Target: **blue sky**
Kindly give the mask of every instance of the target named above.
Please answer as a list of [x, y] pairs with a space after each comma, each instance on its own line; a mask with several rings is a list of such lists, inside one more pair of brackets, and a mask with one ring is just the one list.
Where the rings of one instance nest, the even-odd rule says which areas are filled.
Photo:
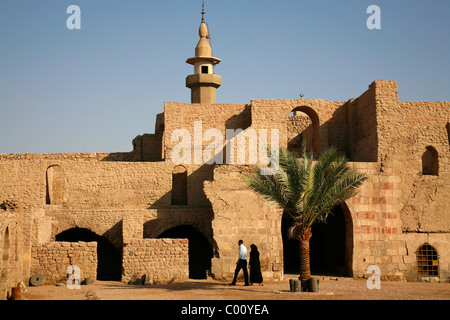
[[[193, 67], [184, 61], [195, 54], [202, 0], [0, 0], [0, 153], [71, 152], [131, 152], [133, 137], [145, 133], [153, 133], [156, 114], [164, 111], [164, 102], [190, 102], [190, 91], [185, 86], [185, 77], [193, 72]], [[302, 92], [306, 98], [343, 101], [360, 96], [372, 81], [379, 79], [398, 81], [400, 101], [450, 101], [450, 0], [415, 1], [355, 0], [283, 0], [277, 1], [255, 0], [206, 0], [206, 19], [210, 27], [214, 55], [222, 60], [215, 70], [222, 78], [222, 86], [218, 90], [217, 103], [248, 103], [252, 99], [297, 99]], [[375, 4], [381, 8], [381, 30], [369, 30], [366, 25], [368, 6]], [[81, 10], [81, 30], [68, 30], [66, 8], [77, 4]]]

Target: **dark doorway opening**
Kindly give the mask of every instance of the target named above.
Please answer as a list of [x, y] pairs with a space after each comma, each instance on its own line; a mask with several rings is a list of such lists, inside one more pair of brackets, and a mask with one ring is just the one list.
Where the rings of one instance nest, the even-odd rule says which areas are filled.
[[300, 266], [299, 242], [297, 239], [289, 237], [289, 229], [293, 224], [293, 220], [287, 215], [283, 214], [281, 227], [282, 229], [283, 251], [284, 269], [284, 273], [289, 274], [298, 274]]
[[[352, 244], [353, 240], [351, 236], [352, 229], [351, 218], [345, 216], [346, 205], [333, 207], [333, 213], [328, 216], [326, 224], [317, 222], [312, 226], [312, 236], [310, 240], [310, 258], [311, 274], [316, 275], [345, 276], [351, 276], [352, 270], [351, 262], [352, 260]], [[300, 262], [299, 241], [288, 236], [288, 232], [293, 222], [291, 218], [283, 215], [282, 222], [283, 255], [284, 261], [284, 273], [289, 274], [299, 274]]]
[[57, 234], [55, 240], [57, 241], [76, 242], [81, 241], [88, 242], [97, 241], [97, 257], [98, 261], [97, 272], [97, 280], [112, 281], [120, 281], [122, 272], [122, 254], [104, 237], [100, 236], [93, 232], [87, 229], [76, 227]]
[[160, 234], [157, 238], [187, 238], [189, 242], [188, 250], [189, 254], [189, 278], [194, 279], [206, 279], [207, 275], [207, 270], [211, 270], [211, 260], [213, 256], [213, 251], [211, 246], [205, 237], [197, 230], [190, 226], [184, 225], [171, 228]]
[[310, 240], [310, 249], [311, 273], [319, 275], [326, 275], [345, 276], [345, 270], [346, 236], [346, 226], [343, 213], [340, 207], [338, 206], [333, 209], [333, 213], [328, 216], [326, 223], [321, 222], [315, 223], [312, 227], [312, 236]]

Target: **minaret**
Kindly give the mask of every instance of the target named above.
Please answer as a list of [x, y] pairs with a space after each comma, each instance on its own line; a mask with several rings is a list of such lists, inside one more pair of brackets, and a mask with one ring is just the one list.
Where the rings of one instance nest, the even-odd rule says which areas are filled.
[[212, 56], [212, 50], [209, 40], [208, 42], [209, 36], [208, 28], [205, 22], [205, 17], [204, 4], [202, 7], [202, 18], [199, 33], [200, 39], [195, 49], [195, 57], [187, 59], [186, 63], [194, 65], [194, 73], [186, 77], [186, 86], [191, 89], [191, 103], [195, 103], [212, 104], [216, 103], [216, 90], [221, 84], [221, 76], [214, 74], [214, 65], [218, 64], [221, 60]]

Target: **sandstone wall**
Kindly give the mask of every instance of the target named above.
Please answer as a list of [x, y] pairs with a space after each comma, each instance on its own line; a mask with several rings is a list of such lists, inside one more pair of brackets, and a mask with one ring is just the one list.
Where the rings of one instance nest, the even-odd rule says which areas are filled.
[[[379, 161], [382, 166], [382, 170], [388, 174], [394, 173], [400, 176], [402, 193], [401, 205], [402, 230], [406, 232], [450, 232], [450, 203], [447, 198], [450, 193], [450, 155], [448, 134], [446, 128], [450, 115], [450, 102], [399, 102], [397, 95], [397, 85], [395, 81], [375, 81], [379, 138]], [[438, 175], [426, 175], [422, 169], [422, 156], [429, 145], [437, 151]]]
[[74, 265], [80, 267], [80, 281], [83, 282], [87, 277], [94, 281], [97, 275], [97, 242], [50, 242], [45, 244], [37, 245], [32, 247], [32, 252], [31, 275], [37, 274], [41, 274], [45, 276], [45, 284], [67, 283], [67, 270], [69, 266]]
[[151, 215], [147, 214], [143, 217], [144, 224], [140, 226], [140, 230], [143, 230], [143, 234], [141, 233], [140, 237], [149, 238], [155, 238], [162, 234], [165, 231], [172, 228], [183, 225], [192, 227], [201, 233], [214, 249], [214, 245], [213, 232], [211, 224], [213, 213], [210, 208], [197, 208], [185, 209], [176, 208], [172, 209], [167, 209], [149, 210], [153, 213]]
[[308, 116], [299, 114], [301, 115], [293, 115], [289, 117], [287, 125], [287, 148], [292, 151], [296, 152], [300, 152], [303, 139], [306, 143], [306, 148], [308, 152], [313, 150], [313, 128], [311, 119]]
[[[439, 248], [440, 259], [441, 281], [448, 281], [449, 265], [450, 259], [448, 245], [450, 238], [448, 233], [421, 235], [406, 234], [402, 232], [402, 179], [399, 175], [387, 174], [380, 170], [380, 164], [367, 162], [355, 163], [351, 162], [351, 166], [360, 172], [367, 174], [368, 178], [359, 191], [357, 195], [346, 202], [348, 212], [346, 218], [346, 238], [350, 239], [345, 258], [354, 277], [365, 277], [368, 266], [379, 265], [383, 279], [398, 280], [409, 279], [415, 281], [417, 272], [416, 253], [419, 246], [428, 241]], [[242, 175], [249, 172], [250, 167], [222, 166], [215, 169], [214, 181], [205, 183], [205, 190], [213, 206], [214, 216], [212, 224], [219, 257], [212, 260], [212, 273], [215, 278], [232, 279], [237, 255], [237, 241], [242, 238], [248, 247], [253, 243], [257, 245], [261, 254], [261, 266], [264, 277], [278, 279], [283, 276], [283, 249], [281, 231], [281, 210], [265, 202], [245, 185], [242, 179]]]
[[211, 226], [212, 210], [208, 208], [172, 208], [150, 209], [98, 209], [84, 210], [64, 208], [53, 208], [47, 210], [41, 209], [36, 211], [34, 220], [33, 233], [33, 244], [39, 244], [54, 241], [57, 234], [72, 228], [82, 228], [90, 230], [96, 234], [104, 237], [108, 240], [120, 251], [123, 245], [123, 239], [155, 238], [168, 229], [182, 225], [187, 225], [191, 226], [203, 234], [213, 247], [213, 239]]
[[[153, 163], [107, 162], [99, 161], [93, 153], [91, 158], [79, 158], [73, 154], [67, 154], [66, 160], [48, 159], [18, 160], [0, 161], [0, 171], [4, 178], [1, 182], [1, 195], [5, 198], [15, 198], [26, 206], [52, 204], [47, 202], [47, 183], [46, 174], [49, 167], [57, 165], [61, 167], [64, 177], [62, 202], [57, 204], [81, 208], [110, 207], [125, 207], [129, 206], [146, 207], [163, 197], [170, 189], [170, 175], [164, 175], [163, 172], [170, 172], [170, 168], [165, 168], [163, 163]], [[143, 188], [146, 184], [148, 188]]]
[[405, 279], [412, 281], [421, 281], [425, 278], [430, 278], [417, 275], [418, 265], [417, 252], [418, 248], [424, 244], [429, 244], [436, 249], [438, 256], [438, 278], [440, 282], [450, 282], [450, 233], [403, 233], [402, 239], [404, 242], [407, 254], [403, 258], [406, 268], [404, 275]]
[[[252, 100], [250, 104], [220, 104], [206, 105], [196, 104], [166, 103], [164, 121], [165, 126], [164, 139], [166, 161], [170, 161], [173, 148], [181, 143], [182, 139], [172, 141], [172, 136], [176, 130], [183, 129], [188, 130], [191, 148], [189, 161], [195, 163], [195, 148], [200, 151], [202, 156], [205, 149], [217, 146], [218, 142], [215, 138], [208, 138], [202, 135], [209, 129], [217, 129], [221, 135], [222, 155], [223, 162], [227, 162], [226, 147], [226, 130], [231, 129], [235, 130], [240, 129], [248, 131], [254, 129], [258, 135], [260, 129], [267, 130], [269, 135], [268, 143], [270, 144], [270, 129], [277, 129], [279, 133], [279, 145], [286, 147], [288, 142], [304, 131], [305, 124], [313, 119], [311, 127], [304, 134], [310, 148], [318, 154], [326, 149], [331, 144], [337, 147], [342, 154], [346, 153], [347, 146], [344, 139], [348, 136], [347, 117], [343, 102], [339, 102], [324, 100], [298, 100], [268, 99], [266, 100]], [[196, 122], [201, 122], [200, 132], [195, 132], [194, 126]], [[293, 121], [302, 115], [306, 115], [306, 121]], [[297, 110], [298, 115], [293, 118], [289, 116], [292, 110]], [[248, 140], [247, 142], [246, 156], [248, 159]], [[234, 155], [234, 163], [239, 163]], [[200, 158], [203, 164], [206, 161]]]
[[144, 134], [136, 137], [133, 141], [132, 161], [160, 161], [164, 159], [163, 142], [163, 132], [159, 133], [151, 134]]
[[250, 168], [246, 166], [224, 166], [216, 167], [214, 181], [205, 183], [205, 191], [213, 206], [214, 214], [212, 226], [217, 247], [217, 254], [212, 260], [212, 266], [211, 270], [212, 276], [218, 279], [226, 279], [231, 281], [238, 257], [238, 240], [242, 239], [250, 254], [250, 244], [255, 244], [259, 249], [262, 274], [265, 279], [281, 279], [283, 272], [282, 268], [283, 264], [281, 229], [281, 214], [278, 208], [262, 200], [246, 187], [241, 174], [250, 173]]
[[347, 119], [348, 133], [347, 137], [348, 155], [352, 161], [367, 161], [376, 162], [378, 154], [378, 147], [377, 116], [374, 84], [371, 84], [368, 90], [359, 97], [355, 99], [351, 99], [346, 105], [347, 111]]
[[[26, 265], [27, 257], [25, 253], [23, 244], [25, 240], [24, 237], [24, 233], [25, 229], [23, 223], [23, 219], [24, 213], [22, 209], [9, 201], [5, 202], [1, 201], [0, 204], [0, 300], [6, 299], [6, 298], [11, 296], [11, 288], [18, 286], [19, 282], [24, 280], [24, 265]], [[14, 207], [10, 207], [11, 203]]]
[[[344, 104], [343, 102], [330, 101], [323, 99], [306, 99], [296, 100], [274, 99], [254, 99], [251, 104], [251, 111], [252, 127], [256, 129], [278, 129], [280, 137], [280, 146], [286, 147], [292, 133], [288, 135], [288, 129], [290, 120], [289, 115], [293, 110], [299, 110], [302, 114], [306, 114], [313, 120], [313, 124], [317, 117], [317, 131], [313, 133], [313, 139], [318, 143], [317, 150], [321, 152], [328, 148], [329, 144], [328, 139], [330, 135], [340, 135], [339, 131], [345, 132], [345, 121], [339, 128], [332, 124], [333, 122], [332, 117], [336, 110]], [[328, 133], [331, 128], [332, 132]]]
[[188, 239], [131, 239], [130, 242], [124, 244], [123, 253], [123, 269], [122, 282], [134, 284], [139, 279], [143, 279], [145, 283], [152, 284], [164, 284], [187, 279], [189, 275], [189, 264]]
[[[154, 134], [138, 136], [132, 152], [124, 153], [0, 154], [0, 200], [13, 199], [23, 207], [21, 220], [9, 213], [0, 218], [0, 251], [4, 246], [7, 225], [10, 234], [23, 235], [17, 261], [3, 262], [2, 271], [8, 270], [8, 283], [13, 284], [21, 277], [29, 277], [31, 246], [53, 241], [56, 234], [73, 227], [86, 228], [107, 238], [120, 251], [126, 239], [139, 239], [143, 236], [155, 237], [168, 228], [186, 224], [194, 227], [204, 235], [214, 248], [213, 275], [219, 278], [232, 277], [236, 260], [237, 240], [242, 238], [248, 246], [253, 242], [262, 250], [262, 268], [266, 278], [281, 278], [283, 261], [280, 211], [272, 205], [264, 202], [243, 185], [241, 175], [250, 169], [245, 166], [215, 166], [194, 161], [194, 150], [217, 146], [217, 141], [205, 140], [201, 134], [210, 128], [218, 129], [225, 140], [227, 129], [245, 129], [244, 134], [253, 129], [279, 129], [280, 146], [284, 146], [304, 126], [290, 122], [289, 113], [294, 110], [306, 113], [311, 121], [307, 140], [321, 152], [333, 144], [341, 153], [349, 156], [354, 167], [368, 174], [369, 178], [357, 196], [347, 202], [350, 225], [347, 234], [352, 238], [351, 268], [355, 276], [363, 276], [369, 264], [381, 265], [383, 276], [393, 278], [414, 278], [415, 252], [422, 242], [431, 242], [438, 249], [442, 277], [448, 277], [450, 215], [450, 205], [448, 201], [450, 166], [449, 102], [398, 102], [396, 81], [375, 81], [360, 97], [343, 102], [322, 99], [286, 100], [282, 99], [252, 100], [250, 104], [216, 104], [212, 105], [173, 103], [166, 103], [164, 114], [158, 114]], [[174, 164], [171, 159], [172, 151], [179, 141], [172, 141], [172, 133], [178, 129], [188, 129], [190, 134], [191, 164], [183, 164], [188, 176], [182, 185], [173, 185]], [[423, 174], [422, 159], [425, 149], [431, 145], [437, 152], [438, 174]], [[179, 190], [186, 188], [187, 204], [172, 205], [172, 188]], [[195, 121], [202, 121], [202, 133], [194, 132]], [[10, 237], [11, 247], [15, 240]]]
[[[20, 154], [10, 159], [11, 155], [0, 156], [0, 173], [3, 178], [0, 182], [0, 199], [14, 199], [26, 206], [59, 205], [81, 209], [102, 208], [131, 208], [129, 209], [160, 207], [171, 207], [172, 173], [174, 166], [170, 161], [164, 162], [128, 162], [106, 161], [99, 160], [97, 154], [82, 155], [75, 154], [47, 155], [33, 159], [20, 159]], [[206, 165], [186, 165], [188, 178], [187, 183], [188, 206], [204, 207], [210, 206], [202, 190], [203, 181], [211, 179], [212, 171], [212, 166]], [[62, 183], [48, 184], [47, 173], [49, 167], [60, 166], [59, 174], [63, 177], [57, 180]], [[63, 189], [58, 193], [60, 201], [55, 203], [49, 200], [48, 194], [55, 194], [50, 188], [56, 188]]]
[[[197, 104], [173, 103], [165, 103], [164, 130], [164, 151], [166, 160], [170, 160], [172, 150], [180, 141], [172, 141], [172, 136], [175, 130], [185, 129], [189, 131], [191, 140], [192, 151], [194, 147], [194, 143], [198, 142], [196, 146], [202, 149], [215, 141], [203, 141], [203, 133], [209, 129], [216, 129], [220, 131], [225, 140], [226, 134], [226, 129], [246, 129], [250, 124], [250, 110], [248, 105], [244, 104], [213, 104], [209, 105]], [[194, 128], [195, 122], [202, 122], [202, 132], [195, 133]], [[195, 163], [194, 152], [192, 152], [190, 163]]]
[[401, 177], [380, 173], [380, 167], [378, 163], [363, 163], [349, 163], [354, 169], [367, 175], [368, 179], [361, 187], [357, 195], [346, 202], [351, 214], [353, 225], [353, 276], [363, 278], [369, 265], [376, 265], [380, 268], [382, 277], [399, 280], [403, 278], [403, 273], [406, 269], [403, 259], [406, 253], [401, 231], [401, 218], [399, 213], [401, 192]]

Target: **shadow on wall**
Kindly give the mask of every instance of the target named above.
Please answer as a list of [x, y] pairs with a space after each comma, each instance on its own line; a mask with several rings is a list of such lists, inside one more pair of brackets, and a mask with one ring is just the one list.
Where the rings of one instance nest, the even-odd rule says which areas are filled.
[[[304, 105], [295, 107], [288, 116], [286, 121], [287, 127], [287, 149], [292, 152], [299, 154], [304, 140], [306, 143], [306, 150], [313, 153], [315, 159], [327, 148], [334, 146], [340, 155], [345, 155], [349, 161], [368, 162], [377, 162], [377, 133], [376, 124], [371, 117], [364, 114], [364, 109], [371, 100], [367, 93], [361, 98], [350, 100], [335, 109], [332, 116], [322, 124], [318, 112], [312, 107]], [[365, 116], [368, 120], [361, 121]]]
[[204, 181], [212, 181], [215, 165], [205, 164], [195, 169], [195, 171], [189, 172], [189, 165], [187, 168], [181, 165], [175, 166], [170, 174], [172, 175], [172, 190], [166, 193], [148, 207], [148, 209], [171, 208], [191, 208], [195, 207], [206, 208], [211, 208], [211, 203], [207, 198], [203, 190], [203, 185]]

